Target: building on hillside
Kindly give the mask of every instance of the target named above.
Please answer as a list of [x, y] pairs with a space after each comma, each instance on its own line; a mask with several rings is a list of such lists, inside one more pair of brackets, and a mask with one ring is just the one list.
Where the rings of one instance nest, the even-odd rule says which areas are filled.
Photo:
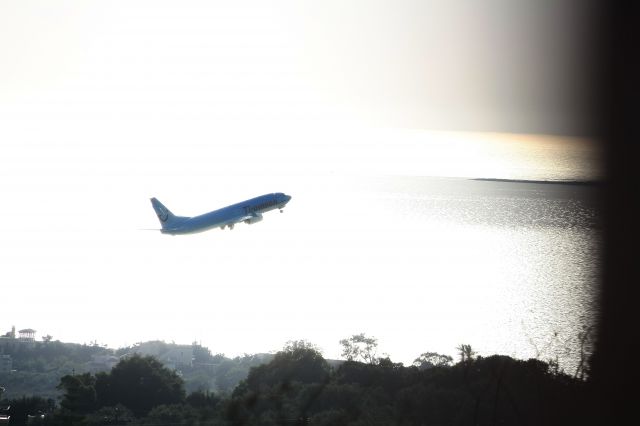
[[11, 331], [8, 332], [4, 335], [2, 337], [13, 339], [15, 339], [16, 336], [15, 331], [15, 326], [12, 326], [12, 327]]
[[36, 330], [30, 329], [24, 329], [19, 331], [19, 339], [22, 341], [30, 342], [34, 342], [35, 338]]

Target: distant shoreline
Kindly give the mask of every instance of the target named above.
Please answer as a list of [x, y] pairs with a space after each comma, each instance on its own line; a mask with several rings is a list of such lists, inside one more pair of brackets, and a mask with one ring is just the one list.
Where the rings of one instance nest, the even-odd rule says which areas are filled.
[[514, 179], [492, 178], [472, 178], [469, 180], [480, 181], [496, 182], [517, 183], [546, 184], [556, 184], [571, 185], [590, 186], [594, 186], [602, 184], [602, 181], [592, 180], [588, 181], [572, 180], [534, 180]]

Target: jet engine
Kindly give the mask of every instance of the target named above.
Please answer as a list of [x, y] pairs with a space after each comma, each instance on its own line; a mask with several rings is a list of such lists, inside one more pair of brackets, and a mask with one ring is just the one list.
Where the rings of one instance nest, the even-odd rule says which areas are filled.
[[262, 221], [263, 219], [263, 215], [261, 214], [257, 214], [252, 217], [243, 221], [247, 224], [251, 224]]

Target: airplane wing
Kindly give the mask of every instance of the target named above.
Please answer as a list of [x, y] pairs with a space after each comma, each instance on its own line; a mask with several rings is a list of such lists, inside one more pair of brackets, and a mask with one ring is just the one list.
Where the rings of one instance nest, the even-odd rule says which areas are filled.
[[221, 224], [222, 229], [227, 225], [230, 229], [236, 223], [244, 222], [248, 224], [252, 224], [261, 221], [263, 218], [262, 214], [256, 213], [252, 213], [246, 214], [230, 218]]

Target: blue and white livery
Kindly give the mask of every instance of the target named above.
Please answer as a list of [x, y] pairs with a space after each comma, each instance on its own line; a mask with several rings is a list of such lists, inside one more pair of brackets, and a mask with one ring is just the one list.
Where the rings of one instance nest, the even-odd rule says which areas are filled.
[[276, 209], [282, 210], [292, 197], [283, 193], [270, 193], [197, 216], [190, 217], [176, 216], [156, 198], [151, 198], [152, 205], [162, 226], [161, 232], [172, 235], [197, 233], [218, 227], [222, 229], [226, 227], [232, 230], [236, 223], [242, 222], [252, 224], [261, 221], [265, 212]]

